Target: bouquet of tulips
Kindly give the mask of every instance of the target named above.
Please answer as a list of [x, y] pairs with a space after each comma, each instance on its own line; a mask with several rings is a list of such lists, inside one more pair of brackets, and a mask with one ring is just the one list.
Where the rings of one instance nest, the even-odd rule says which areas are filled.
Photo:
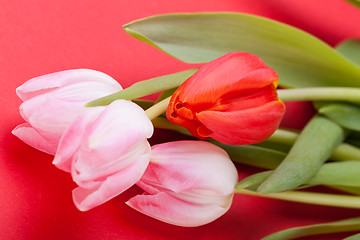
[[[135, 184], [144, 190], [144, 194], [133, 197], [126, 203], [131, 207], [149, 216], [170, 224], [187, 227], [193, 227], [209, 223], [223, 215], [230, 208], [234, 194], [246, 194], [314, 204], [360, 209], [360, 59], [357, 53], [360, 49], [360, 40], [352, 39], [344, 42], [334, 49], [311, 35], [287, 25], [261, 17], [236, 13], [161, 14], [124, 25], [125, 31], [136, 38], [152, 45], [174, 57], [185, 62], [198, 64], [198, 68], [141, 81], [125, 89], [115, 80], [104, 73], [88, 69], [76, 69], [53, 73], [28, 80], [15, 91], [23, 101], [20, 107], [20, 113], [26, 122], [13, 129], [13, 134], [31, 146], [54, 156], [53, 164], [58, 168], [69, 173], [78, 186], [72, 193], [75, 206], [82, 211], [87, 211], [119, 195]], [[263, 239], [287, 239], [314, 234], [360, 230], [360, 217], [336, 222], [286, 230], [271, 235]], [[317, 112], [301, 131], [279, 128], [288, 101], [312, 101]], [[157, 128], [172, 130], [194, 138], [190, 140], [173, 141], [150, 146], [148, 140]], [[238, 179], [237, 168], [243, 164], [265, 169], [244, 179]], [[321, 185], [339, 190], [337, 194], [313, 192], [304, 188]], [[144, 96], [161, 93], [156, 101], [143, 100]]]

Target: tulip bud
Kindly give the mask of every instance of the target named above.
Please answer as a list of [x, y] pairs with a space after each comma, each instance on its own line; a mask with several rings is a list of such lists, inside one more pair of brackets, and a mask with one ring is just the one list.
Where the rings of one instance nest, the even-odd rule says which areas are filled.
[[222, 143], [235, 145], [259, 143], [269, 137], [278, 127], [285, 111], [284, 104], [278, 99], [276, 89], [278, 81], [278, 76], [276, 72], [265, 64], [261, 59], [254, 55], [248, 53], [238, 52], [234, 52], [225, 55], [204, 65], [192, 76], [181, 85], [174, 93], [170, 101], [167, 111], [167, 118], [172, 122], [186, 128], [195, 136], [201, 139], [205, 139], [212, 138]]
[[90, 101], [113, 93], [123, 89], [114, 79], [107, 75], [97, 71], [86, 69], [77, 69], [75, 70], [70, 70], [53, 73], [38, 77], [29, 80], [16, 89], [17, 94], [23, 102], [20, 107], [20, 114], [27, 123], [22, 124], [16, 127], [12, 133], [26, 143], [33, 147], [50, 154], [55, 154], [59, 141], [65, 130], [74, 119], [85, 109], [84, 104]]
[[78, 209], [84, 211], [91, 209], [107, 201], [121, 193], [136, 183], [142, 176], [150, 160], [150, 154], [151, 148], [147, 140], [153, 134], [153, 127], [151, 122], [143, 110], [137, 105], [129, 101], [123, 100], [118, 100], [105, 107], [101, 107], [87, 108], [69, 127], [65, 132], [61, 140], [53, 162], [58, 168], [71, 173], [73, 180], [80, 186], [73, 190], [73, 199]]
[[141, 180], [136, 184], [148, 193], [146, 194], [133, 197], [126, 203], [131, 207], [149, 216], [168, 223], [181, 226], [192, 227], [206, 224], [220, 217], [230, 208], [234, 192], [234, 187], [238, 179], [237, 171], [235, 167], [224, 150], [210, 143], [201, 141], [178, 141], [176, 142], [169, 142], [153, 146], [152, 151], [151, 161]]

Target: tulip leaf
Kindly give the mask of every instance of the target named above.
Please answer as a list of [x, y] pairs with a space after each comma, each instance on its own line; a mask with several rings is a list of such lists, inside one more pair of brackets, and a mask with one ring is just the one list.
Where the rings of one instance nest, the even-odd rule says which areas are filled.
[[340, 190], [347, 193], [358, 195], [360, 195], [360, 187], [353, 187], [343, 186], [331, 185], [330, 187], [334, 189]]
[[325, 103], [319, 102], [314, 104], [317, 109], [318, 107], [318, 112], [326, 116], [333, 121], [342, 126], [345, 128], [353, 130], [360, 131], [360, 106], [358, 105], [347, 103], [340, 103], [342, 102], [336, 103]]
[[242, 194], [255, 196], [276, 199], [303, 203], [319, 205], [337, 207], [347, 208], [360, 209], [360, 196], [354, 196], [341, 194], [337, 194], [321, 193], [305, 191], [290, 191], [275, 193], [264, 194], [246, 189], [239, 189], [235, 188], [235, 194]]
[[360, 162], [354, 161], [345, 161], [343, 162], [332, 162], [323, 164], [319, 170], [308, 182], [309, 184], [314, 185], [332, 185], [341, 186], [356, 187], [360, 187]]
[[156, 101], [157, 102], [159, 102], [169, 97], [175, 92], [177, 88], [171, 88], [173, 89], [168, 89], [163, 92], [158, 98]]
[[318, 115], [313, 117], [300, 134], [287, 156], [282, 162], [263, 184], [259, 187], [258, 192], [267, 193], [278, 192], [293, 189], [308, 181], [319, 169], [324, 162], [328, 159], [339, 144], [344, 140], [345, 134], [344, 130], [340, 126], [323, 116]]
[[185, 128], [179, 125], [175, 124], [171, 122], [165, 117], [164, 117], [161, 116], [154, 119], [152, 119], [152, 121], [154, 128], [158, 128], [163, 129], [172, 130], [188, 136], [192, 136], [189, 131]]
[[131, 100], [145, 110], [149, 108], [155, 104], [153, 103], [155, 102], [146, 100], [134, 99], [136, 100]]
[[172, 74], [162, 76], [142, 81], [136, 83], [127, 88], [115, 93], [96, 100], [90, 102], [85, 105], [88, 107], [90, 107], [107, 105], [114, 101], [118, 99], [124, 99], [129, 100], [139, 98], [156, 93], [169, 89], [177, 87], [183, 83], [188, 78], [198, 70], [196, 68]]
[[[308, 187], [316, 185], [326, 185], [341, 190], [357, 194], [360, 187], [360, 162], [352, 161], [347, 161], [343, 162], [332, 162], [323, 164], [313, 177], [311, 178], [300, 187]], [[255, 189], [251, 186], [258, 186], [264, 182], [273, 172], [272, 170], [268, 171], [265, 171], [253, 174], [241, 180], [236, 186], [237, 189], [246, 188], [251, 190]]]
[[[268, 178], [269, 176], [273, 171], [263, 171], [265, 172], [261, 172], [253, 174], [245, 178], [238, 182], [238, 184], [234, 187], [237, 189], [248, 188], [254, 185], [256, 185], [256, 186], [260, 184]], [[254, 189], [250, 189], [248, 190], [252, 190]], [[255, 188], [254, 190], [256, 190]]]
[[277, 167], [285, 157], [286, 153], [279, 151], [253, 145], [228, 145], [220, 143], [215, 141], [210, 141], [219, 146], [225, 150], [229, 155], [232, 161], [235, 162], [244, 164], [256, 167], [268, 169], [273, 169]]
[[258, 56], [278, 72], [281, 85], [292, 87], [337, 86], [360, 87], [360, 68], [355, 64], [345, 58], [324, 42], [305, 32], [285, 24], [265, 18], [248, 14], [234, 13], [194, 13], [192, 14], [170, 14], [154, 16], [134, 21], [123, 26], [124, 30], [132, 36], [156, 47], [172, 56], [185, 62], [194, 63], [208, 62], [230, 52], [237, 51], [249, 52]]
[[262, 240], [285, 240], [298, 238], [303, 237], [323, 234], [336, 233], [344, 232], [359, 231], [360, 229], [360, 218], [351, 218], [343, 220], [327, 223], [311, 225], [307, 226], [291, 228], [277, 232], [262, 238]]
[[359, 240], [360, 238], [360, 233], [353, 235], [343, 239], [344, 240]]
[[[299, 133], [295, 131], [291, 130], [281, 129], [277, 129], [270, 137], [263, 142], [256, 145], [265, 147], [276, 150], [280, 150], [284, 152], [288, 152], [288, 151], [295, 142], [299, 135]], [[331, 160], [341, 161], [348, 160], [353, 160], [360, 161], [360, 135], [357, 135], [356, 132], [349, 133], [351, 138], [351, 142], [354, 146], [348, 143], [343, 143], [338, 146], [334, 151], [331, 156]]]
[[347, 138], [346, 141], [347, 142], [352, 145], [357, 146], [355, 147], [360, 147], [360, 132], [354, 131], [352, 131]]
[[359, 8], [360, 8], [360, 1], [358, 0], [345, 0], [348, 2], [354, 5]]
[[[358, 65], [360, 65], [360, 39], [349, 39], [347, 40], [342, 42], [338, 45], [336, 46], [336, 50], [345, 57]], [[360, 5], [360, 2], [358, 2], [359, 3]]]

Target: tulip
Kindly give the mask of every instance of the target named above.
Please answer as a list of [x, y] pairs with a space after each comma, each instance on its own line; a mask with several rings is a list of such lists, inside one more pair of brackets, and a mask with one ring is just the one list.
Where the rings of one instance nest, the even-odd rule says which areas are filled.
[[210, 143], [202, 141], [179, 141], [175, 142], [169, 142], [153, 146], [151, 160], [148, 167], [143, 176], [137, 185], [147, 192], [148, 194], [138, 195], [130, 199], [127, 204], [140, 212], [164, 222], [175, 225], [189, 227], [193, 227], [206, 224], [220, 217], [230, 208], [234, 192], [234, 187], [238, 179], [237, 171], [235, 167], [224, 150]]
[[65, 132], [61, 140], [53, 162], [58, 168], [71, 173], [73, 180], [77, 183], [78, 187], [73, 190], [73, 199], [76, 206], [80, 211], [85, 211], [95, 207], [111, 199], [124, 191], [133, 185], [140, 179], [149, 163], [151, 148], [147, 140], [153, 134], [153, 127], [151, 122], [143, 110], [137, 104], [124, 100], [118, 100], [105, 107], [99, 107], [89, 108], [78, 117], [69, 127]]
[[172, 122], [186, 128], [195, 136], [201, 139], [205, 139], [212, 138], [223, 143], [236, 145], [257, 143], [266, 139], [277, 129], [285, 111], [284, 104], [278, 99], [276, 89], [278, 81], [278, 76], [276, 72], [267, 66], [261, 59], [254, 55], [248, 53], [238, 52], [234, 52], [225, 55], [208, 63], [203, 65], [196, 73], [184, 82], [174, 93], [170, 101], [167, 111], [167, 118]]
[[123, 89], [114, 79], [107, 75], [97, 71], [86, 69], [77, 69], [75, 70], [70, 70], [53, 73], [38, 77], [29, 80], [16, 89], [17, 94], [23, 102], [20, 107], [20, 114], [27, 123], [21, 124], [14, 129], [12, 133], [26, 143], [35, 148], [44, 152], [54, 155], [62, 135], [71, 122], [85, 109], [84, 104], [90, 101], [113, 93]]

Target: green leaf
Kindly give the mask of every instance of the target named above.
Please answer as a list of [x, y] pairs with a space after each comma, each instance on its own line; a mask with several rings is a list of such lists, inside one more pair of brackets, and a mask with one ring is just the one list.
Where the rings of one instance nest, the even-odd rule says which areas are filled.
[[354, 131], [352, 131], [347, 138], [346, 141], [347, 142], [350, 144], [360, 148], [360, 132]]
[[[299, 135], [299, 133], [295, 131], [291, 130], [281, 129], [277, 129], [272, 136], [271, 136], [263, 142], [256, 145], [265, 147], [276, 150], [280, 150], [284, 152], [287, 152], [295, 142]], [[343, 143], [338, 146], [334, 151], [331, 156], [331, 160], [341, 161], [350, 160], [355, 160], [360, 161], [360, 134], [358, 135], [354, 132], [350, 133], [351, 141], [355, 146], [347, 143]]]
[[241, 194], [262, 197], [283, 200], [311, 204], [327, 206], [347, 208], [360, 209], [360, 196], [355, 196], [339, 194], [319, 193], [315, 192], [301, 191], [290, 191], [275, 193], [264, 194], [262, 193], [256, 192], [246, 189], [239, 189], [235, 188], [235, 194]]
[[359, 240], [360, 238], [360, 233], [353, 235], [348, 237], [342, 240]]
[[294, 239], [302, 237], [322, 234], [337, 233], [343, 232], [360, 231], [360, 218], [350, 218], [352, 219], [347, 219], [339, 221], [329, 223], [310, 225], [311, 226], [298, 227], [287, 229], [267, 236], [261, 239], [263, 240], [283, 240]]
[[269, 193], [289, 190], [295, 188], [308, 181], [319, 169], [323, 163], [327, 160], [338, 145], [343, 141], [345, 134], [343, 130], [340, 126], [324, 117], [318, 115], [311, 119], [299, 136], [288, 154], [282, 162], [264, 183], [259, 187], [258, 191], [265, 193]]
[[279, 151], [253, 145], [240, 145], [236, 146], [223, 144], [215, 141], [209, 141], [219, 146], [225, 150], [229, 155], [232, 161], [252, 166], [257, 167], [268, 169], [273, 169], [277, 167], [285, 157], [286, 153]]
[[345, 161], [343, 162], [335, 162], [323, 164], [317, 173], [310, 179], [308, 183], [312, 185], [332, 185], [343, 186], [356, 187], [360, 187], [360, 162], [354, 161]]
[[358, 0], [345, 0], [348, 2], [354, 5], [359, 8], [360, 8], [360, 1]]
[[[344, 162], [332, 162], [323, 164], [320, 168], [315, 174], [315, 175], [302, 185], [300, 186], [301, 188], [313, 186], [318, 185], [324, 185], [348, 192], [359, 194], [360, 182], [360, 162], [352, 161], [346, 161]], [[245, 178], [240, 181], [236, 186], [237, 189], [246, 188], [251, 190], [255, 190], [254, 186], [259, 186], [274, 172], [270, 170], [256, 173]]]
[[169, 89], [177, 87], [183, 83], [188, 78], [198, 70], [196, 69], [188, 70], [172, 74], [162, 76], [142, 81], [136, 83], [129, 87], [118, 92], [104, 97], [90, 102], [86, 104], [86, 107], [90, 107], [107, 105], [114, 101], [118, 99], [124, 99], [129, 100], [139, 98], [156, 93]]
[[[349, 39], [342, 42], [338, 45], [336, 46], [336, 50], [345, 57], [353, 62], [358, 65], [360, 65], [360, 39]], [[359, 6], [360, 5], [360, 1], [358, 1]]]
[[267, 64], [278, 72], [281, 85], [293, 87], [336, 86], [347, 86], [360, 87], [360, 68], [345, 58], [325, 43], [311, 35], [298, 29], [285, 24], [258, 16], [238, 13], [196, 13], [194, 14], [175, 14], [159, 15], [134, 21], [123, 26], [124, 30], [132, 36], [140, 40], [150, 44], [183, 61], [191, 63], [207, 62], [230, 52], [239, 51], [252, 53], [262, 58]]
[[152, 123], [155, 129], [156, 128], [171, 130], [175, 131], [188, 136], [192, 136], [189, 131], [185, 128], [179, 125], [175, 124], [171, 122], [165, 117], [158, 117], [154, 119], [152, 119]]
[[168, 89], [163, 92], [158, 98], [156, 101], [157, 102], [159, 102], [169, 97], [175, 92], [177, 88], [171, 88], [173, 89]]
[[360, 106], [358, 105], [347, 103], [340, 103], [327, 102], [323, 103], [316, 103], [314, 104], [315, 106], [318, 110], [318, 112], [326, 116], [333, 121], [342, 126], [345, 128], [352, 130], [360, 131]]
[[343, 186], [331, 185], [330, 187], [334, 189], [340, 190], [347, 193], [358, 195], [360, 195], [360, 187], [351, 187]]
[[153, 103], [155, 102], [146, 100], [134, 99], [136, 100], [131, 100], [145, 110], [149, 108], [155, 104]]
[[[248, 188], [254, 185], [256, 185], [256, 186], [260, 184], [264, 181], [266, 180], [266, 178], [270, 176], [270, 174], [274, 171], [263, 171], [265, 172], [261, 172], [253, 174], [245, 178], [238, 182], [238, 184], [234, 187], [237, 189]], [[250, 190], [252, 190], [251, 188]], [[256, 190], [255, 188], [254, 190]]]

